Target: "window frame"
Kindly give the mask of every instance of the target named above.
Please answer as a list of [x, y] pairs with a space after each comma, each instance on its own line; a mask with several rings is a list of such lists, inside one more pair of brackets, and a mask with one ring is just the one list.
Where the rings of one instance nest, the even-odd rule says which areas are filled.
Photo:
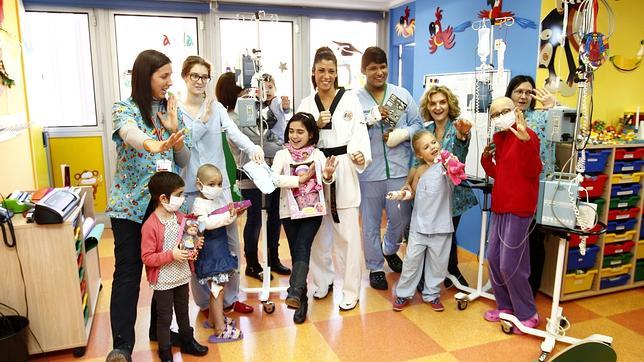
[[[88, 18], [89, 44], [92, 75], [92, 81], [94, 93], [94, 104], [96, 119], [96, 125], [76, 126], [47, 126], [45, 127], [50, 137], [98, 136], [102, 135], [105, 122], [104, 114], [104, 109], [100, 100], [103, 99], [103, 93], [100, 86], [104, 80], [100, 76], [99, 60], [101, 55], [97, 47], [98, 41], [96, 34], [97, 32], [97, 24], [95, 10], [87, 8], [74, 8], [40, 7], [29, 7], [25, 8], [25, 13], [30, 12], [53, 13], [76, 14], [87, 14]], [[28, 89], [29, 82], [25, 79], [25, 84]], [[29, 108], [29, 101], [27, 98], [27, 104]]]

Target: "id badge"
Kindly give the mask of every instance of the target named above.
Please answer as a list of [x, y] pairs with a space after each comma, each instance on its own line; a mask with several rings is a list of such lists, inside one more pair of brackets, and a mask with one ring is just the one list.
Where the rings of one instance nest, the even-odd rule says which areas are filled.
[[156, 172], [167, 171], [171, 171], [172, 167], [172, 162], [169, 160], [165, 159], [161, 159], [156, 161]]

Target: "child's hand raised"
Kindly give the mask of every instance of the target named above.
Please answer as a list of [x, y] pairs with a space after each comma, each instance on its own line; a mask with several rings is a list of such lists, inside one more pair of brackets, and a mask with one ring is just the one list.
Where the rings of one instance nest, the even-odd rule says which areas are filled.
[[323, 171], [323, 177], [325, 180], [329, 180], [332, 178], [333, 174], [334, 173], [338, 163], [338, 161], [335, 156], [330, 156], [332, 157], [327, 158]]
[[515, 109], [516, 117], [516, 130], [512, 127], [509, 128], [510, 131], [513, 132], [516, 137], [520, 140], [524, 142], [530, 140], [530, 135], [527, 130], [528, 127], [526, 122], [522, 111], [518, 108]]
[[186, 250], [181, 250], [178, 245], [172, 250], [173, 260], [182, 262], [188, 260], [189, 256], [189, 252]]

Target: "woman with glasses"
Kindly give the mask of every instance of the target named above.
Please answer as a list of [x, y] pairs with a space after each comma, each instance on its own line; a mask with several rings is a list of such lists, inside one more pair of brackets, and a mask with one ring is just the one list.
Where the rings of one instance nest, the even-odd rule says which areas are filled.
[[[546, 133], [546, 127], [548, 112], [546, 111], [556, 105], [556, 99], [550, 92], [545, 89], [536, 89], [534, 81], [532, 77], [525, 75], [518, 75], [511, 79], [507, 88], [505, 96], [511, 99], [516, 107], [522, 110], [528, 127], [534, 131], [540, 140], [540, 154], [543, 165], [543, 170], [541, 174], [541, 178], [548, 174], [554, 172], [554, 145], [548, 139]], [[531, 272], [529, 280], [534, 296], [539, 289], [545, 256], [545, 249], [544, 244], [545, 234], [535, 226], [533, 221], [529, 238], [530, 242], [530, 258]], [[541, 109], [535, 109], [537, 101], [541, 104]]]
[[[198, 192], [196, 175], [199, 167], [206, 163], [214, 165], [221, 170], [227, 170], [224, 153], [222, 133], [225, 132], [229, 140], [236, 145], [253, 160], [259, 163], [264, 159], [263, 151], [238, 129], [234, 122], [230, 119], [226, 110], [221, 103], [213, 101], [213, 97], [207, 94], [206, 90], [211, 79], [211, 65], [204, 59], [198, 56], [189, 56], [183, 63], [181, 75], [186, 84], [187, 90], [186, 97], [180, 105], [183, 117], [183, 121], [191, 132], [193, 145], [188, 166], [182, 170], [182, 175], [185, 181], [185, 192], [187, 196], [187, 205], [190, 210], [195, 197]], [[224, 307], [231, 308], [238, 312], [245, 313], [252, 313], [253, 307], [238, 301], [239, 283], [239, 274], [235, 274], [226, 285], [224, 292]], [[191, 283], [194, 300], [201, 310], [207, 309], [209, 304], [209, 291], [207, 287], [198, 283], [193, 275]], [[238, 256], [240, 246], [237, 223], [233, 222], [226, 227], [226, 231], [230, 250]], [[224, 176], [222, 187], [225, 191], [220, 193], [219, 197], [224, 199], [226, 203], [232, 202], [229, 178]]]

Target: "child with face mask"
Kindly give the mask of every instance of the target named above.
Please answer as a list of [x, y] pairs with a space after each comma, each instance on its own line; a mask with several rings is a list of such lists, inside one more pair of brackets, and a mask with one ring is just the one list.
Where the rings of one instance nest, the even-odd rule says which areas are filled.
[[[496, 132], [493, 137], [495, 147], [488, 145], [482, 154], [481, 163], [488, 176], [494, 179], [487, 254], [491, 280], [497, 304], [496, 308], [485, 313], [484, 319], [491, 322], [498, 322], [500, 313], [514, 314], [524, 326], [534, 328], [540, 324], [533, 295], [528, 279], [530, 274], [529, 229], [536, 209], [540, 175], [542, 168], [539, 137], [527, 125], [522, 111], [516, 107], [510, 98], [502, 97], [493, 101], [490, 108], [490, 119], [494, 123]], [[514, 328], [514, 333], [520, 333], [519, 329]]]
[[199, 344], [194, 338], [192, 329], [190, 325], [188, 309], [189, 297], [189, 283], [193, 266], [189, 259], [189, 252], [179, 247], [185, 224], [186, 216], [178, 211], [184, 201], [184, 180], [175, 173], [162, 171], [155, 174], [151, 177], [148, 186], [154, 211], [142, 226], [141, 253], [142, 260], [145, 265], [147, 278], [154, 292], [153, 297], [157, 306], [157, 334], [159, 350], [159, 356], [162, 361], [173, 361], [172, 356], [170, 334], [170, 325], [172, 321], [173, 307], [182, 341], [181, 352], [185, 353], [202, 356], [208, 353], [208, 348]]
[[215, 212], [224, 206], [221, 196], [223, 178], [219, 169], [210, 163], [199, 166], [196, 177], [196, 186], [200, 193], [194, 200], [192, 212], [205, 230], [203, 246], [195, 263], [195, 274], [199, 283], [208, 286], [210, 293], [208, 320], [204, 323], [205, 327], [215, 329], [214, 333], [208, 339], [210, 343], [223, 343], [243, 339], [243, 333], [235, 327], [235, 321], [223, 315], [223, 287], [237, 271], [238, 260], [236, 255], [232, 255], [227, 239], [226, 226], [234, 222], [237, 214], [231, 203], [229, 209], [222, 213]]

